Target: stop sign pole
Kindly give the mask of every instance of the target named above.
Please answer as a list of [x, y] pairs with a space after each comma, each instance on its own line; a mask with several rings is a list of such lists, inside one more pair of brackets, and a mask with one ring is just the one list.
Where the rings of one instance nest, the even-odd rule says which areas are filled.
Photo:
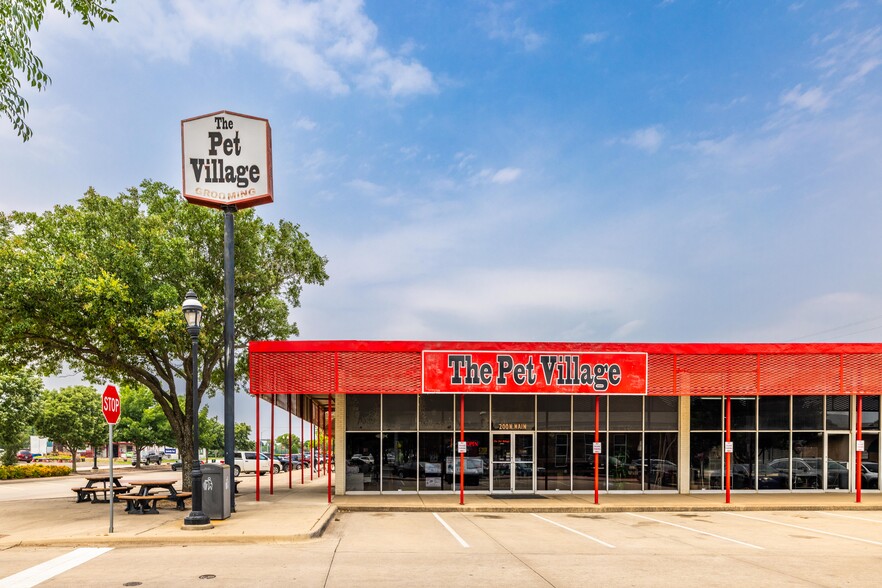
[[113, 508], [115, 496], [114, 487], [113, 464], [113, 425], [118, 423], [121, 413], [121, 405], [119, 395], [115, 386], [109, 384], [102, 395], [102, 411], [109, 426], [109, 433], [108, 454], [110, 463], [109, 470], [109, 486], [110, 493], [109, 502], [110, 506], [109, 533], [113, 533]]

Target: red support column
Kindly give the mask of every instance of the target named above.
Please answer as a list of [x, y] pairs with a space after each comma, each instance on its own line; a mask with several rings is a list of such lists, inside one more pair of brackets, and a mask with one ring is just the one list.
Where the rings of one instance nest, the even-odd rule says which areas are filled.
[[[464, 505], [464, 453], [459, 453], [460, 478], [459, 482], [460, 488], [460, 505]], [[464, 434], [464, 394], [460, 394], [460, 442], [465, 443]]]
[[[259, 395], [255, 394], [256, 406], [256, 453], [258, 457], [260, 453], [260, 414]], [[260, 502], [260, 460], [257, 458], [256, 485], [256, 501]]]
[[[731, 477], [731, 452], [725, 450], [725, 458], [726, 478], [725, 482], [726, 496], [726, 504], [730, 503]], [[725, 418], [726, 424], [726, 444], [731, 443], [731, 430], [730, 426], [731, 418], [731, 396], [726, 396]]]
[[[862, 476], [862, 454], [861, 447], [856, 447], [855, 474], [856, 502], [861, 504]], [[862, 396], [857, 394], [857, 400], [856, 415], [857, 419], [856, 424], [856, 445], [859, 446], [863, 443], [862, 438]]]
[[288, 449], [288, 457], [289, 463], [288, 467], [289, 479], [289, 489], [293, 488], [292, 487], [293, 466], [292, 443], [292, 427], [291, 396], [290, 393], [287, 397], [288, 410], [289, 414]]
[[[315, 467], [315, 436], [316, 428], [314, 423], [311, 423], [311, 436], [310, 459], [310, 480], [313, 481], [313, 475]], [[310, 412], [313, 413], [312, 409]]]
[[328, 481], [328, 503], [331, 504], [331, 498], [332, 482], [330, 472], [331, 436], [332, 412], [332, 407], [331, 405], [332, 401], [330, 393], [328, 396], [328, 404], [326, 426], [327, 448], [325, 458], [325, 464]]
[[[325, 456], [320, 457], [321, 464], [321, 471], [322, 475], [327, 474], [327, 457]], [[322, 415], [322, 430], [324, 430], [327, 438], [327, 414]], [[322, 444], [320, 444], [319, 447], [320, 456], [324, 452], [324, 448]], [[330, 400], [329, 402], [327, 410], [330, 410]]]
[[[599, 505], [599, 462], [601, 454], [595, 452], [593, 453], [594, 463], [594, 503]], [[594, 443], [599, 443], [600, 441], [599, 433], [600, 409], [600, 397], [598, 394], [595, 398], [595, 430]]]
[[[274, 426], [275, 405], [276, 396], [274, 393], [271, 397], [272, 406], [271, 407], [271, 424], [270, 447], [270, 457], [269, 474], [270, 484], [269, 482], [270, 490], [270, 495], [274, 495], [274, 467], [275, 463], [274, 454], [275, 443]], [[258, 454], [258, 461], [260, 457]]]
[[[304, 427], [303, 414], [300, 415], [301, 425], [301, 431], [300, 440], [301, 444], [300, 451], [300, 457], [306, 457], [304, 434]], [[303, 461], [301, 458], [301, 485], [305, 484], [305, 474]]]

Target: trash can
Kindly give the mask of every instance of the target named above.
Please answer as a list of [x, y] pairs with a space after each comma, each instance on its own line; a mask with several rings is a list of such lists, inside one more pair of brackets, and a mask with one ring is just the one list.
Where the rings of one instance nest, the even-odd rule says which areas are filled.
[[202, 510], [210, 519], [216, 520], [229, 518], [231, 513], [230, 498], [231, 472], [229, 465], [211, 464], [206, 464], [201, 467], [203, 473], [202, 484], [203, 489]]

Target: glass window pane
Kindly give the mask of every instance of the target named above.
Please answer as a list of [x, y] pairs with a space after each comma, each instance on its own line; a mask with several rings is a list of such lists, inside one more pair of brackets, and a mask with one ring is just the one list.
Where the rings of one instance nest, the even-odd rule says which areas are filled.
[[[574, 442], [573, 449], [573, 490], [588, 491], [594, 491], [594, 456], [593, 451], [594, 433], [574, 433], [573, 438]], [[601, 431], [600, 436], [603, 452], [599, 456], [599, 490], [606, 490], [606, 433]]]
[[638, 396], [634, 397], [630, 396], [616, 396], [609, 398], [609, 427], [610, 431], [642, 431], [643, 427], [643, 396]]
[[731, 480], [731, 488], [736, 489], [755, 489], [755, 483], [756, 437], [756, 432], [740, 433], [732, 433], [733, 449]]
[[535, 395], [494, 395], [492, 399], [492, 423], [493, 429], [506, 430], [534, 430]]
[[383, 395], [383, 431], [416, 431], [417, 414], [416, 412], [417, 404], [417, 396], [412, 394], [396, 394], [392, 395]]
[[[807, 488], [818, 489], [823, 487], [822, 459], [824, 454], [823, 445], [823, 433], [817, 432], [793, 433], [791, 470], [792, 484], [792, 489], [803, 489]], [[775, 467], [775, 462], [772, 462], [771, 466]]]
[[719, 431], [723, 429], [722, 405], [722, 397], [691, 397], [690, 402], [690, 427], [692, 431]]
[[570, 431], [570, 411], [571, 397], [568, 395], [539, 395], [537, 398], [537, 414], [538, 430], [545, 430]]
[[880, 396], [862, 396], [862, 428], [866, 430], [878, 430], [880, 427]]
[[[485, 431], [489, 429], [490, 421], [490, 396], [486, 394], [468, 394], [464, 396], [465, 410], [465, 430], [481, 430]], [[455, 415], [454, 431], [459, 431], [460, 427], [460, 409], [461, 399], [455, 395], [454, 405]]]
[[363, 395], [351, 394], [346, 396], [346, 423], [347, 431], [380, 431], [380, 395], [373, 394], [369, 395]]
[[419, 396], [420, 412], [420, 431], [450, 431], [454, 430], [454, 395], [443, 394], [433, 395], [426, 395]]
[[760, 432], [758, 436], [757, 453], [758, 458], [757, 479], [757, 489], [762, 490], [785, 490], [790, 488], [789, 464], [790, 446], [790, 433], [781, 432], [773, 433]]
[[732, 430], [756, 430], [756, 397], [731, 397], [732, 422], [731, 425]]
[[829, 430], [850, 430], [850, 396], [826, 396], [826, 428]]
[[862, 454], [862, 488], [871, 489], [879, 489], [879, 434], [862, 435], [865, 443], [865, 450]]
[[646, 430], [665, 431], [676, 431], [678, 428], [678, 418], [679, 398], [672, 396], [661, 396], [655, 397], [647, 396], [645, 401], [646, 419]]
[[346, 491], [379, 491], [380, 453], [380, 439], [378, 433], [346, 433]]
[[[490, 490], [489, 474], [490, 470], [489, 457], [489, 433], [470, 433], [466, 432], [465, 439], [467, 445], [466, 464], [464, 471], [464, 490]], [[459, 490], [459, 455], [457, 454], [453, 457], [447, 459], [445, 466], [445, 479], [455, 490]], [[455, 435], [457, 442], [460, 436]]]
[[640, 449], [642, 433], [631, 433], [609, 432], [609, 490], [641, 490], [641, 475], [640, 466], [642, 457]]
[[415, 491], [417, 487], [418, 466], [417, 461], [417, 433], [405, 433], [391, 432], [383, 434], [382, 439], [383, 464], [382, 477], [382, 491]]
[[553, 490], [570, 491], [570, 433], [538, 433], [537, 438], [537, 490]]
[[453, 434], [449, 433], [420, 433], [419, 440], [419, 461], [418, 470], [420, 491], [448, 491], [452, 489], [452, 484], [448, 483], [443, 474], [447, 458], [454, 456]]
[[[575, 395], [573, 398], [573, 422], [574, 430], [589, 431], [594, 431], [595, 427], [595, 415], [596, 395]], [[607, 405], [607, 397], [601, 395], [600, 400], [600, 417], [599, 430], [605, 430], [607, 425], [606, 421]]]
[[824, 396], [793, 396], [793, 430], [823, 430], [823, 420]]
[[690, 462], [690, 489], [695, 490], [722, 489], [722, 484], [721, 474], [722, 470], [722, 436], [721, 432], [711, 433], [694, 433], [690, 434], [690, 449], [691, 453]]
[[759, 398], [759, 430], [789, 430], [790, 426], [790, 396], [784, 396], [778, 397], [772, 396], [764, 396]]
[[[849, 450], [850, 435], [845, 433], [839, 434], [829, 434], [827, 437], [827, 458], [825, 463], [826, 467], [826, 490], [839, 489], [845, 490], [850, 489], [851, 471], [849, 464], [851, 454]], [[820, 467], [820, 459], [817, 467]]]
[[646, 452], [643, 460], [643, 468], [646, 490], [676, 489], [678, 480], [677, 433], [670, 432], [668, 433], [645, 433]]

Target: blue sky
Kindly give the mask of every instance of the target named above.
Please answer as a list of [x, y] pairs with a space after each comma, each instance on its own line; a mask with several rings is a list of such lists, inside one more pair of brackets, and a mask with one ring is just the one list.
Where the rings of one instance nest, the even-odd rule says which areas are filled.
[[327, 286], [306, 289], [294, 316], [304, 338], [426, 339], [552, 341], [876, 341], [882, 332], [882, 236], [882, 4], [878, 0], [798, 2], [594, 2], [508, 1], [166, 2], [148, 0], [117, 4], [118, 23], [90, 29], [51, 13], [33, 43], [54, 83], [45, 92], [28, 95], [34, 138], [23, 146], [6, 123], [0, 129], [1, 209], [36, 210], [75, 201], [90, 186], [113, 195], [147, 177], [181, 187], [180, 120], [222, 109], [268, 118], [273, 130], [275, 202], [258, 209], [263, 218], [298, 221], [330, 263]]

